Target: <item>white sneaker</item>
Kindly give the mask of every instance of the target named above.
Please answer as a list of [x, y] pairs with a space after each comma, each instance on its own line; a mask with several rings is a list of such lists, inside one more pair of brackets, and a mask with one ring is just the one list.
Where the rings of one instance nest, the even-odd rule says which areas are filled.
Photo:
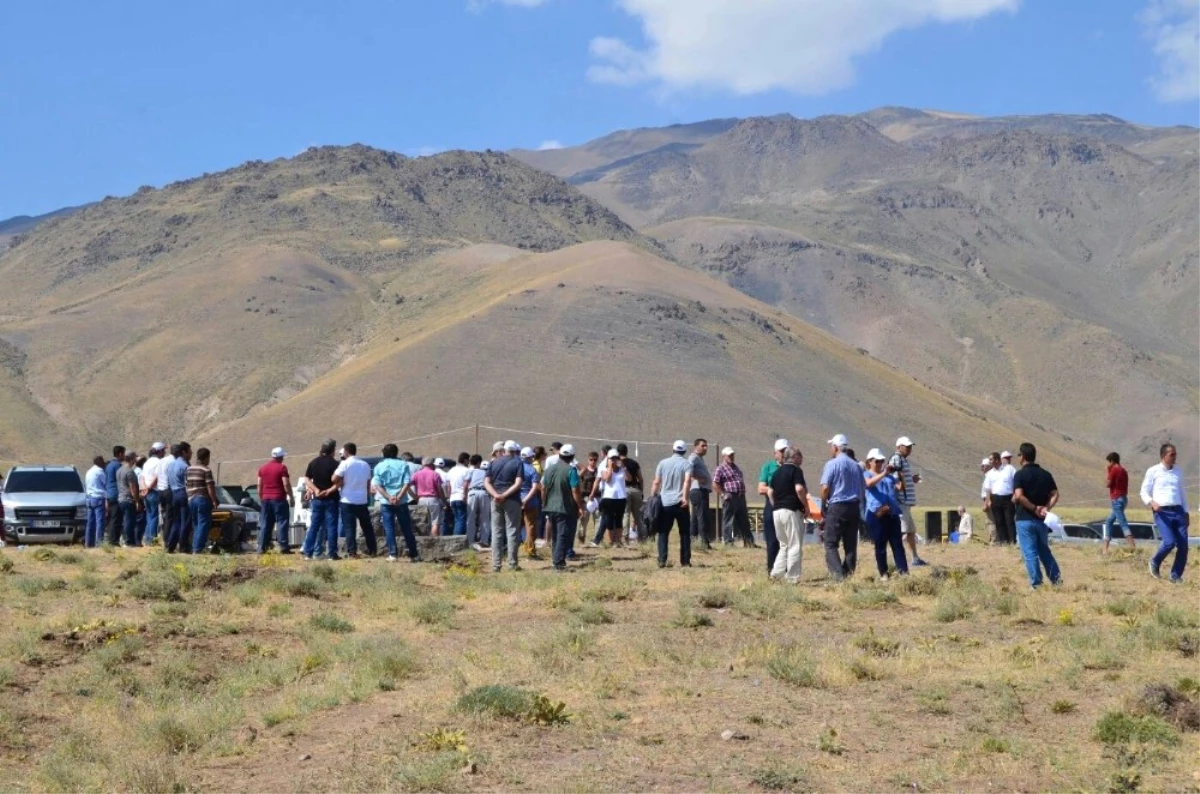
[[393, 555], [389, 555], [387, 558], [387, 562], [395, 562], [397, 561], [397, 557]]
[[484, 547], [482, 544], [476, 543], [471, 546], [475, 551], [480, 552], [487, 550], [487, 547]]
[[600, 544], [598, 544], [594, 542], [588, 542], [587, 547], [590, 548], [600, 548]]
[[535, 548], [543, 548], [547, 545], [545, 540], [541, 539], [535, 539]]

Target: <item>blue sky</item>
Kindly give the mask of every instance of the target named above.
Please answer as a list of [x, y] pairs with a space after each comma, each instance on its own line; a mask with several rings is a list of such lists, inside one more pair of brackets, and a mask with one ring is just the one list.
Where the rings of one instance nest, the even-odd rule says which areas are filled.
[[1151, 125], [1198, 124], [1198, 0], [553, 0], [273, 0], [189, 2], [0, 2], [0, 217], [39, 213], [229, 167], [244, 161], [294, 155], [311, 145], [361, 142], [414, 155], [448, 148], [497, 149], [579, 143], [616, 129], [785, 111], [803, 117], [899, 105], [982, 114], [1103, 112]]

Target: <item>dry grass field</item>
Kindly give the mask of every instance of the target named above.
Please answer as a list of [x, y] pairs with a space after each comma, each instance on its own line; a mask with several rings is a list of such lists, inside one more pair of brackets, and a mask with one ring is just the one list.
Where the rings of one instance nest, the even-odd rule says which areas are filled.
[[471, 554], [452, 566], [383, 562], [305, 563], [297, 557], [171, 557], [158, 550], [6, 549], [0, 559], [0, 789], [7, 791], [1037, 791], [1198, 791], [1198, 627], [1196, 574], [1182, 587], [1149, 578], [1143, 551], [1099, 556], [1095, 548], [1056, 547], [1066, 584], [1030, 593], [1017, 551], [975, 545], [925, 549], [930, 566], [907, 578], [876, 581], [869, 548], [850, 584], [829, 586], [816, 547], [806, 546], [803, 581], [795, 587], [765, 581], [761, 552], [739, 549], [696, 553], [693, 568], [658, 570], [648, 549], [586, 551], [565, 576], [531, 560], [518, 573], [489, 574]]

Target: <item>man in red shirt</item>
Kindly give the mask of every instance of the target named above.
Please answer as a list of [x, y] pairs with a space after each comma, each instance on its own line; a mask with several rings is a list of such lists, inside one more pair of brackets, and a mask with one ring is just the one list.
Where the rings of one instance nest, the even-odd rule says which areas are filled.
[[1110, 515], [1103, 524], [1103, 549], [1104, 555], [1108, 553], [1113, 524], [1118, 523], [1131, 550], [1136, 549], [1135, 541], [1130, 531], [1125, 514], [1128, 498], [1128, 473], [1120, 464], [1120, 455], [1116, 452], [1110, 452], [1107, 457], [1107, 482], [1111, 503], [1111, 511]]
[[[425, 456], [422, 468], [414, 474], [412, 479], [416, 491], [418, 515], [427, 516], [430, 536], [436, 537], [442, 535], [443, 525], [443, 515], [442, 502], [446, 495], [443, 486], [443, 481], [434, 466], [434, 458]], [[421, 526], [425, 526], [425, 521], [420, 521]]]
[[294, 502], [288, 469], [284, 463], [285, 451], [281, 446], [272, 449], [271, 460], [258, 469], [258, 491], [262, 507], [259, 526], [258, 547], [259, 554], [264, 554], [269, 550], [273, 534], [277, 534], [281, 554], [291, 554], [288, 542], [288, 532], [290, 521], [290, 508], [294, 507]]

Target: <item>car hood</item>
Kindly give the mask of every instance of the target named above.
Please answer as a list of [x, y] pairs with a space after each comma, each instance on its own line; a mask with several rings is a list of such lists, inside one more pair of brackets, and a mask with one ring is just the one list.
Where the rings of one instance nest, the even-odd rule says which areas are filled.
[[258, 511], [240, 505], [222, 504], [217, 505], [214, 509], [239, 514], [250, 523], [256, 523], [259, 515]]
[[31, 507], [43, 508], [66, 507], [78, 507], [86, 505], [86, 498], [84, 493], [80, 492], [7, 492], [2, 495], [2, 502], [6, 509], [26, 508]]

